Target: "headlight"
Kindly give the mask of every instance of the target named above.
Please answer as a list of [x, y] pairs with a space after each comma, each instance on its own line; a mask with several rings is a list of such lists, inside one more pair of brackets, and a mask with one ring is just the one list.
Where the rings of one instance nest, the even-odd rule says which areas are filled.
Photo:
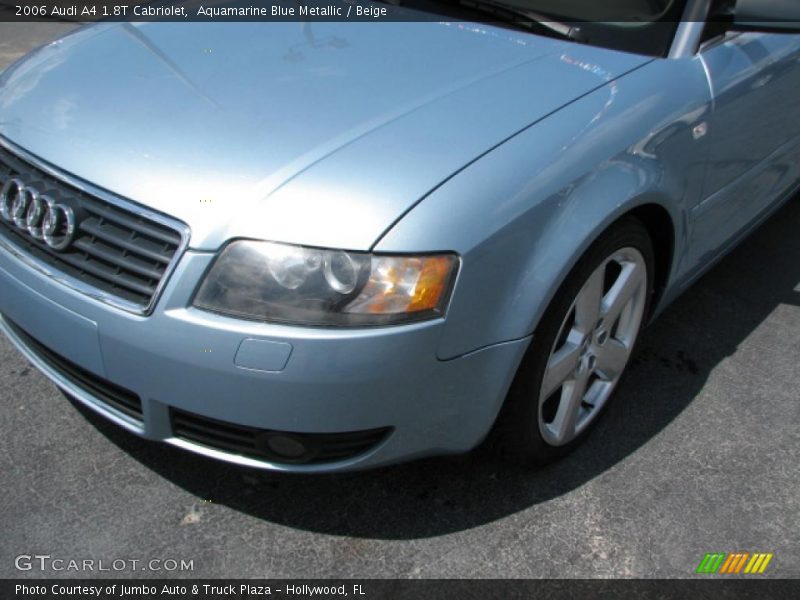
[[456, 256], [449, 254], [414, 256], [394, 256], [319, 249], [259, 241], [237, 241], [229, 244], [215, 261], [196, 294], [193, 303], [198, 308], [243, 318], [311, 325], [346, 326], [381, 325], [429, 319], [443, 315], [448, 300], [458, 263]]

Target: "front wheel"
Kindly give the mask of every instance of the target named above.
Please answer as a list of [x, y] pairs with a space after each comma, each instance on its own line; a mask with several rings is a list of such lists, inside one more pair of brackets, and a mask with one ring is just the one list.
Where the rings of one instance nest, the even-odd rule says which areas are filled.
[[647, 231], [638, 219], [628, 217], [615, 224], [592, 245], [567, 278], [552, 301], [534, 334], [531, 346], [521, 364], [489, 440], [490, 446], [503, 456], [516, 462], [543, 464], [563, 456], [581, 441], [606, 406], [628, 364], [649, 306], [653, 283], [653, 248]]

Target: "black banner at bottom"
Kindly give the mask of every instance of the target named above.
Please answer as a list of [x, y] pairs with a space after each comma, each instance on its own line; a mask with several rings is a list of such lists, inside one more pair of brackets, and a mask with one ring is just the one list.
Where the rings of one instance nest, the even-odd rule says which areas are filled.
[[327, 599], [374, 600], [387, 598], [400, 600], [457, 599], [524, 599], [624, 598], [685, 599], [756, 598], [760, 599], [800, 597], [800, 580], [752, 579], [730, 579], [714, 577], [706, 579], [666, 580], [485, 580], [370, 580], [258, 580], [254, 579], [234, 580], [119, 580], [107, 579], [37, 580], [3, 580], [0, 584], [0, 599], [16, 599], [58, 600], [97, 599], [149, 600], [175, 598], [190, 598], [198, 600], [293, 599]]

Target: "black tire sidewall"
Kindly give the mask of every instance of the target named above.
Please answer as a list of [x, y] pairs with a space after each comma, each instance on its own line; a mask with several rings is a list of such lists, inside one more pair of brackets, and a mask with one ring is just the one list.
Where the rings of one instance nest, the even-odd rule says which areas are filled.
[[641, 253], [646, 264], [647, 288], [644, 315], [631, 355], [635, 352], [650, 310], [653, 288], [655, 258], [651, 239], [645, 226], [636, 217], [625, 217], [613, 225], [592, 244], [570, 272], [549, 305], [533, 334], [531, 343], [519, 367], [489, 439], [489, 445], [496, 453], [513, 462], [528, 464], [545, 464], [566, 455], [584, 440], [606, 411], [611, 398], [589, 425], [574, 440], [562, 446], [553, 446], [544, 441], [539, 428], [539, 395], [549, 357], [563, 323], [578, 293], [593, 272], [610, 256], [622, 248], [633, 247]]

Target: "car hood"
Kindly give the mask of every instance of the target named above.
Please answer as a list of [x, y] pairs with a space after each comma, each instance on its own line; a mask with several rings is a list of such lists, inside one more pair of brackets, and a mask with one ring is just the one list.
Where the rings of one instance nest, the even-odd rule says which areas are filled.
[[352, 249], [367, 249], [414, 204], [464, 166], [529, 125], [598, 87], [607, 86], [610, 102], [617, 90], [606, 84], [649, 59], [485, 25], [430, 23], [187, 23], [103, 24], [83, 28], [42, 48], [6, 71], [0, 79], [0, 135], [52, 165], [102, 188], [185, 221], [192, 228], [192, 248], [214, 249], [234, 236]]

